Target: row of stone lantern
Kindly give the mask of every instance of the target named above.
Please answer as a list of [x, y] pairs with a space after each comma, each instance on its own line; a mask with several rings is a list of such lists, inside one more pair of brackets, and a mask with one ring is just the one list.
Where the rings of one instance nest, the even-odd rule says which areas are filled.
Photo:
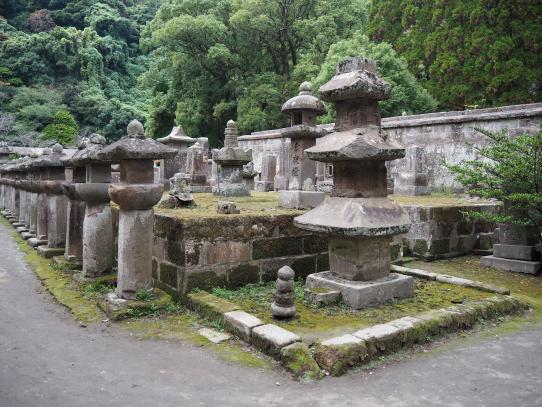
[[[112, 270], [114, 247], [111, 200], [119, 206], [118, 269], [116, 296], [121, 299], [134, 299], [138, 290], [151, 288], [151, 265], [152, 236], [154, 217], [153, 207], [159, 200], [163, 191], [162, 183], [154, 183], [153, 162], [157, 159], [169, 159], [175, 157], [176, 151], [145, 137], [142, 124], [134, 120], [128, 125], [128, 135], [107, 147], [102, 136], [94, 134], [83, 141], [76, 152], [64, 150], [59, 143], [51, 148], [45, 148], [41, 156], [27, 157], [9, 162], [0, 167], [0, 202], [2, 213], [44, 258], [62, 254], [72, 267], [81, 264], [83, 277], [91, 279]], [[120, 178], [118, 183], [111, 183], [112, 164], [120, 165]]]

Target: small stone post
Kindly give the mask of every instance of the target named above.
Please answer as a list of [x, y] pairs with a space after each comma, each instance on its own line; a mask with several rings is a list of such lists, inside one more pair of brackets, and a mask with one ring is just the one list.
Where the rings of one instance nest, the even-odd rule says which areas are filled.
[[173, 158], [160, 160], [160, 178], [162, 182], [166, 183], [177, 173], [186, 173], [186, 165], [188, 149], [190, 145], [194, 144], [197, 140], [186, 135], [182, 127], [180, 125], [172, 128], [172, 132], [166, 137], [157, 139], [157, 141], [173, 149], [177, 150], [177, 154]]
[[390, 85], [379, 78], [373, 61], [360, 58], [352, 58], [339, 63], [335, 76], [320, 88], [320, 95], [324, 100], [335, 101], [337, 117], [334, 131], [323, 138], [321, 142], [304, 151], [313, 160], [334, 163], [334, 192], [314, 209], [294, 219], [294, 224], [302, 229], [329, 234], [329, 257], [330, 271], [312, 274], [307, 277], [306, 288], [320, 287], [340, 291], [346, 302], [355, 309], [381, 304], [394, 298], [407, 297], [413, 295], [414, 285], [413, 277], [390, 273], [390, 244], [393, 235], [406, 233], [410, 226], [409, 216], [399, 205], [387, 198], [387, 181], [385, 161], [403, 158], [405, 151], [403, 147], [391, 139], [382, 130], [378, 101], [387, 98], [390, 92]]
[[153, 183], [153, 160], [160, 159], [171, 159], [177, 154], [176, 150], [169, 148], [158, 142], [145, 137], [143, 125], [135, 119], [127, 126], [127, 135], [118, 141], [104, 148], [99, 155], [100, 159], [112, 162], [120, 162], [121, 175], [120, 184], [109, 184], [109, 195], [112, 201], [119, 205], [118, 260], [117, 297], [128, 300], [134, 299], [138, 290], [151, 288], [152, 280], [152, 255], [154, 215], [153, 206], [160, 201], [163, 190], [163, 184]]
[[260, 180], [256, 181], [255, 187], [258, 192], [268, 192], [274, 190], [274, 181], [276, 174], [276, 156], [266, 155], [262, 158], [261, 175]]
[[312, 95], [312, 87], [310, 82], [303, 82], [299, 88], [299, 95], [288, 100], [282, 107], [282, 112], [291, 114], [291, 127], [281, 130], [282, 137], [291, 139], [288, 160], [289, 164], [288, 179], [288, 190], [279, 190], [278, 207], [304, 209], [315, 208], [324, 198], [324, 194], [316, 190], [316, 163], [304, 156], [304, 151], [316, 144], [316, 139], [325, 135], [326, 131], [316, 126], [316, 117], [325, 113], [326, 109], [322, 101]]
[[216, 149], [212, 152], [213, 159], [219, 166], [219, 176], [217, 184], [213, 189], [213, 194], [223, 196], [250, 196], [250, 192], [242, 180], [243, 165], [252, 161], [252, 150], [245, 151], [237, 145], [238, 132], [236, 124], [233, 120], [228, 120], [225, 132], [224, 148]]
[[271, 312], [272, 316], [278, 319], [285, 319], [294, 317], [296, 313], [295, 300], [295, 292], [294, 281], [295, 273], [293, 269], [288, 266], [284, 266], [278, 270], [278, 276], [276, 284], [276, 288], [275, 299], [271, 306]]

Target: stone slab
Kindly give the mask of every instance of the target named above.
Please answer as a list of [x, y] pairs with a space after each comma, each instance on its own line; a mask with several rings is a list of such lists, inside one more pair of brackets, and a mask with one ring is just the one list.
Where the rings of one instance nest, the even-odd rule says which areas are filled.
[[256, 347], [265, 353], [276, 357], [280, 355], [280, 349], [293, 343], [301, 341], [301, 338], [297, 335], [274, 324], [267, 324], [253, 328], [251, 340]]
[[500, 258], [513, 259], [531, 261], [540, 259], [540, 254], [538, 251], [536, 246], [510, 245], [502, 244], [495, 244], [493, 247], [493, 256]]
[[352, 281], [340, 278], [328, 271], [308, 275], [306, 282], [306, 288], [315, 288], [322, 287], [340, 291], [344, 300], [354, 309], [359, 309], [382, 304], [396, 298], [406, 298], [413, 295], [415, 286], [414, 279], [410, 276], [395, 273], [391, 273], [386, 277], [370, 281]]
[[396, 349], [400, 347], [403, 340], [402, 330], [399, 328], [390, 324], [379, 324], [371, 327], [359, 330], [353, 333], [354, 336], [359, 338], [366, 342], [369, 353], [373, 354], [379, 352]]
[[21, 232], [21, 237], [25, 240], [31, 239], [31, 238], [35, 237], [35, 234], [30, 232], [23, 232], [22, 234]]
[[391, 265], [390, 268], [393, 271], [399, 272], [399, 273], [429, 280], [436, 280], [436, 279], [438, 275], [439, 274], [419, 269], [414, 269], [396, 265]]
[[482, 267], [491, 267], [507, 271], [538, 275], [542, 269], [542, 262], [499, 258], [494, 256], [486, 256], [481, 258], [480, 263]]
[[12, 221], [12, 226], [15, 228], [23, 227], [24, 225], [24, 223], [18, 221], [14, 221], [13, 223]]
[[323, 341], [321, 344], [325, 346], [340, 346], [358, 344], [362, 344], [363, 340], [353, 335], [349, 334], [345, 334], [337, 337], [334, 337], [330, 339]]
[[254, 316], [246, 312], [242, 311], [232, 311], [224, 314], [224, 320], [225, 328], [229, 331], [235, 334], [248, 343], [250, 340], [251, 334], [253, 329], [264, 324], [261, 320]]
[[47, 258], [52, 258], [56, 256], [59, 256], [64, 254], [65, 250], [64, 248], [51, 248], [47, 246], [38, 246], [37, 251], [40, 256]]
[[314, 191], [298, 191], [282, 190], [278, 192], [278, 206], [283, 208], [296, 209], [310, 209], [314, 208], [318, 205], [324, 200], [325, 196], [324, 192]]
[[25, 226], [20, 226], [16, 228], [16, 231], [21, 234], [24, 233], [28, 232], [28, 228]]
[[306, 288], [304, 291], [304, 298], [310, 302], [317, 305], [325, 305], [334, 304], [338, 303], [341, 297], [341, 292], [337, 290], [333, 290], [325, 288], [321, 288], [315, 289]]
[[203, 328], [198, 331], [199, 334], [207, 339], [211, 342], [217, 344], [224, 342], [230, 339], [232, 335], [225, 333], [221, 332], [208, 328]]
[[36, 247], [40, 246], [47, 245], [48, 241], [46, 240], [35, 238], [32, 238], [28, 239], [28, 244], [32, 247]]

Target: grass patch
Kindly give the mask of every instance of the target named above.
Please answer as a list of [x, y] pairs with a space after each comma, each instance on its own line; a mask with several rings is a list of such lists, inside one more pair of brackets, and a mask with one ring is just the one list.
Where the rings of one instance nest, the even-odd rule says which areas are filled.
[[377, 324], [386, 322], [409, 315], [413, 316], [419, 313], [430, 310], [444, 308], [465, 302], [487, 298], [493, 295], [470, 288], [457, 286], [424, 280], [416, 279], [416, 288], [414, 296], [407, 299], [397, 300], [381, 306], [362, 310], [351, 310], [345, 303], [329, 306], [318, 306], [304, 300], [304, 281], [295, 281], [297, 317], [289, 321], [277, 321], [272, 318], [269, 308], [273, 300], [275, 283], [253, 284], [234, 290], [219, 288], [213, 289], [212, 294], [231, 301], [245, 311], [255, 315], [267, 323], [271, 322], [297, 333], [309, 342], [326, 339], [347, 332]]

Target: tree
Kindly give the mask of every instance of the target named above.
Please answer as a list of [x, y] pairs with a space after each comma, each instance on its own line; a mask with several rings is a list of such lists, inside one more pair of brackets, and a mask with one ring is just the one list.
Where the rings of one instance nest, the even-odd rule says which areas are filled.
[[467, 216], [488, 220], [493, 222], [522, 224], [542, 226], [542, 129], [534, 135], [519, 135], [512, 138], [506, 131], [495, 133], [481, 129], [476, 129], [488, 138], [488, 145], [484, 147], [475, 147], [482, 159], [472, 160], [456, 165], [446, 165], [455, 174], [456, 180], [462, 184], [470, 195], [486, 198], [496, 199], [505, 203], [502, 213], [494, 214], [483, 212], [468, 212]]
[[67, 111], [61, 110], [54, 115], [52, 123], [46, 126], [43, 131], [42, 140], [54, 140], [64, 146], [73, 144], [76, 136], [79, 130], [79, 127], [73, 116]]
[[35, 32], [44, 32], [52, 30], [56, 25], [54, 21], [49, 14], [48, 10], [42, 9], [36, 11], [29, 15], [27, 22], [30, 31]]
[[512, 2], [505, 0], [453, 0], [449, 1], [433, 0], [426, 1], [410, 0], [374, 0], [368, 29], [372, 40], [390, 42], [402, 57], [406, 59], [411, 70], [437, 99], [442, 108], [458, 110], [468, 107], [481, 107], [542, 101], [542, 10], [539, 0]]

